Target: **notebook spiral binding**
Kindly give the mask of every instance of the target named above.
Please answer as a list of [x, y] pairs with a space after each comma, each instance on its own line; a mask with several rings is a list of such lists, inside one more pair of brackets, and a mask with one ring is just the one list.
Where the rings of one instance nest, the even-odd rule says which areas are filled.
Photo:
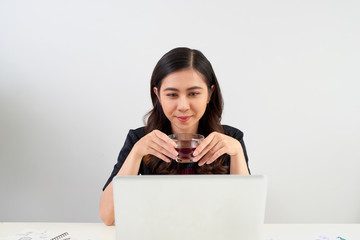
[[67, 232], [64, 233], [55, 237], [49, 240], [59, 240], [67, 236], [68, 235], [70, 234]]

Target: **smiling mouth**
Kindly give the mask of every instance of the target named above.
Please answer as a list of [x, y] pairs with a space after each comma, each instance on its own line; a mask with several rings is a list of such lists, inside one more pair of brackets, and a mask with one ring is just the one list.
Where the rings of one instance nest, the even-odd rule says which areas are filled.
[[185, 117], [176, 117], [179, 121], [183, 122], [187, 122], [191, 117], [192, 116], [187, 116]]

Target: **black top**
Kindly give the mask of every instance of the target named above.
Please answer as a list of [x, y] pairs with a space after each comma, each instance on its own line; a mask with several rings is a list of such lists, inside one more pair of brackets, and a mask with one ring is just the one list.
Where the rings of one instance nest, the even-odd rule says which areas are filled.
[[[138, 140], [145, 136], [144, 126], [134, 130], [130, 130], [125, 141], [124, 145], [119, 154], [117, 162], [114, 166], [114, 168], [111, 174], [103, 189], [104, 190], [107, 186], [117, 174], [125, 161], [132, 148]], [[243, 132], [231, 126], [223, 125], [224, 133], [225, 134], [238, 140], [241, 144], [243, 149], [246, 162], [248, 166], [248, 158], [245, 146], [243, 139]], [[194, 164], [199, 164], [197, 163], [181, 163], [179, 167], [178, 174], [195, 174], [194, 167], [193, 169]], [[142, 161], [140, 165], [139, 172], [138, 174], [149, 175], [153, 174], [143, 161]], [[226, 154], [226, 157], [223, 165], [230, 166], [230, 156]], [[250, 174], [250, 169], [248, 167], [249, 172]]]

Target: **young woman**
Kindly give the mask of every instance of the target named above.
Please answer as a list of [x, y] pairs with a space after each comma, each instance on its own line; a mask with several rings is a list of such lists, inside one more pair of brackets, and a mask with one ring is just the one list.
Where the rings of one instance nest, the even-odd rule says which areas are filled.
[[[219, 85], [211, 64], [200, 51], [186, 48], [175, 48], [164, 55], [156, 65], [151, 78], [151, 85], [150, 89], [153, 107], [147, 116], [146, 126], [134, 130], [130, 130], [113, 171], [104, 188], [100, 203], [100, 216], [106, 225], [111, 225], [114, 221], [114, 212], [112, 179], [118, 175], [159, 174], [250, 174], [245, 146], [243, 140], [243, 133], [237, 129], [220, 123], [223, 107], [223, 101]], [[199, 133], [206, 137], [195, 150], [193, 163], [179, 163], [171, 159], [176, 159], [178, 153], [175, 149], [175, 142], [167, 136], [174, 133]]]

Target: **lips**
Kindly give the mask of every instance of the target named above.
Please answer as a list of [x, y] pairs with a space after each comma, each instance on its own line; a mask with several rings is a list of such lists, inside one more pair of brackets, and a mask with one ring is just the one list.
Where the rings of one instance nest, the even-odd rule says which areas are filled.
[[181, 122], [186, 122], [192, 117], [190, 116], [178, 116], [180, 117], [175, 117]]

